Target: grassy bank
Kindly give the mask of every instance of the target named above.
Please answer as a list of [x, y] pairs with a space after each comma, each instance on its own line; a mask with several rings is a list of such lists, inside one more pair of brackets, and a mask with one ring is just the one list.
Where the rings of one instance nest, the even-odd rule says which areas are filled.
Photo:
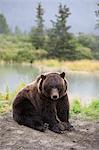
[[16, 88], [17, 89], [13, 91], [15, 92], [10, 92], [8, 85], [6, 88], [6, 91], [4, 92], [0, 92], [0, 114], [3, 114], [8, 112], [12, 110], [12, 103], [14, 98], [20, 89], [22, 89], [25, 85], [25, 83], [20, 83], [20, 85]]
[[42, 59], [44, 60], [34, 61], [33, 65], [39, 67], [39, 69], [41, 69], [45, 71], [48, 70], [58, 70], [62, 71], [60, 70], [71, 71], [83, 71], [94, 72], [99, 71], [99, 61], [91, 60], [87, 60], [71, 61], [60, 61], [56, 59], [52, 59], [48, 60], [46, 59]]
[[82, 106], [80, 101], [81, 100], [77, 99], [74, 98], [72, 103], [71, 104], [71, 116], [74, 117], [78, 115], [79, 115], [84, 118], [95, 119], [99, 119], [99, 99], [93, 99], [91, 103], [85, 106]]
[[[70, 112], [72, 117], [74, 117], [78, 115], [79, 115], [84, 118], [99, 119], [99, 99], [96, 99], [92, 100], [92, 101], [89, 105], [85, 106], [82, 106], [80, 100], [81, 99], [75, 98], [74, 98], [71, 104]], [[12, 102], [15, 96], [20, 89], [25, 86], [25, 83], [21, 83], [14, 92], [10, 93], [12, 92], [10, 92], [8, 87], [6, 88], [6, 92], [2, 93], [0, 93], [0, 113], [1, 115], [8, 112], [12, 110]]]
[[86, 60], [70, 61], [60, 61], [57, 59], [43, 59], [41, 60], [36, 60], [33, 62], [32, 63], [24, 61], [16, 63], [17, 62], [12, 62], [8, 63], [2, 60], [0, 61], [0, 65], [13, 64], [17, 64], [27, 66], [27, 65], [30, 66], [34, 66], [40, 70], [40, 72], [46, 71], [44, 72], [51, 71], [78, 71], [93, 72], [99, 72], [99, 61], [91, 60]]

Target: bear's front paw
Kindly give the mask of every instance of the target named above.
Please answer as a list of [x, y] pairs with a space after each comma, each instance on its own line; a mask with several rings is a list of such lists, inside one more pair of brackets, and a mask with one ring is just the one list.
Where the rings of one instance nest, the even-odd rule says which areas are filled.
[[63, 126], [59, 124], [55, 124], [54, 126], [50, 128], [50, 130], [56, 133], [63, 133], [61, 131], [65, 130], [64, 129], [64, 127]]
[[46, 129], [46, 127], [44, 126], [36, 126], [35, 129], [39, 131], [44, 132]]
[[69, 122], [62, 122], [63, 126], [64, 124], [65, 130], [71, 131], [74, 130], [73, 124], [72, 126]]
[[61, 131], [65, 131], [65, 127], [64, 124], [62, 124], [61, 122], [58, 124]]

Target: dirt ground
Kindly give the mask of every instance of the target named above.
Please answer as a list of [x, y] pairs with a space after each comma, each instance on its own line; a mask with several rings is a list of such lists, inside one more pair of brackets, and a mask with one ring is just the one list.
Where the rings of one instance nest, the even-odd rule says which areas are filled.
[[48, 128], [44, 133], [22, 126], [18, 125], [13, 119], [11, 113], [8, 114], [0, 117], [0, 150], [99, 150], [99, 121], [91, 122], [93, 121], [85, 121], [78, 118], [74, 119], [71, 120], [71, 121], [75, 128], [75, 130], [70, 132], [68, 131], [66, 131], [62, 134], [57, 134], [48, 130]]

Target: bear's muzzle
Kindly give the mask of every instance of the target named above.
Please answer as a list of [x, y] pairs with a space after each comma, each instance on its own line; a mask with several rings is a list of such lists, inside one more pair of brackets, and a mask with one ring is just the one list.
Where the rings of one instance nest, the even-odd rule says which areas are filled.
[[51, 99], [56, 100], [59, 98], [59, 94], [58, 89], [54, 88], [51, 90]]

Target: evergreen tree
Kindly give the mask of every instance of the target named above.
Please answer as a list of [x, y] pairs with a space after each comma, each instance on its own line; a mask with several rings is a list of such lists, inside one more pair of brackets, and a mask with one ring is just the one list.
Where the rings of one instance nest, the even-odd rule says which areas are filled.
[[95, 12], [97, 18], [96, 23], [96, 28], [99, 29], [99, 2], [97, 5], [98, 7], [96, 8], [98, 8]]
[[0, 33], [4, 33], [5, 34], [9, 33], [9, 29], [6, 19], [3, 14], [0, 14]]
[[44, 23], [43, 25], [44, 21], [43, 19], [44, 11], [41, 4], [42, 3], [38, 3], [37, 12], [36, 19], [37, 27], [32, 29], [31, 36], [33, 46], [37, 47], [36, 48], [36, 49], [41, 48], [45, 47], [44, 46], [45, 37], [44, 32]]
[[66, 58], [72, 59], [73, 56], [74, 58], [74, 52], [72, 43], [70, 43], [71, 35], [72, 34], [68, 33], [68, 31], [70, 28], [70, 26], [67, 26], [67, 18], [68, 18], [70, 14], [69, 7], [68, 9], [66, 5], [62, 6], [62, 4], [60, 4], [59, 7], [58, 15], [56, 15], [56, 22], [52, 21], [52, 26], [53, 26], [51, 30], [50, 30], [48, 34], [49, 38], [48, 47], [49, 56], [52, 57], [54, 57], [63, 58], [61, 59]]

